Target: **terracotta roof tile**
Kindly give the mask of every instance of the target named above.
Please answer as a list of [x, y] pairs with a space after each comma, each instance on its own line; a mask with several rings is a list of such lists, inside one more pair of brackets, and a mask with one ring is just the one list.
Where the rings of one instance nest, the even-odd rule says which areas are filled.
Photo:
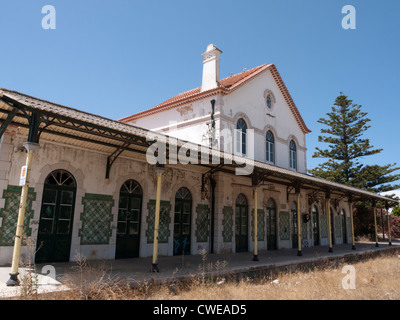
[[270, 70], [294, 116], [301, 128], [303, 132], [307, 133], [311, 132], [305, 124], [287, 89], [274, 64], [267, 65], [265, 64], [242, 72], [220, 80], [220, 87], [207, 91], [201, 92], [201, 86], [179, 94], [159, 104], [154, 107], [118, 120], [124, 122], [128, 122], [177, 107], [182, 104], [201, 99], [217, 94], [217, 93], [228, 94], [259, 74], [263, 71], [268, 69]]

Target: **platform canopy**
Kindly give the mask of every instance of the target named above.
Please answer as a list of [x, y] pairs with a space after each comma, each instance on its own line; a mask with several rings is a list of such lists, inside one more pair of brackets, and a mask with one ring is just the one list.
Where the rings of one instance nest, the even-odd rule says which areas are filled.
[[[26, 95], [18, 92], [0, 88], [0, 137], [3, 135], [8, 126], [18, 127], [20, 134], [27, 136], [27, 140], [38, 143], [40, 139], [103, 152], [108, 155], [105, 167], [105, 175], [107, 179], [110, 174], [110, 169], [116, 158], [121, 155], [131, 158], [144, 158], [147, 150], [154, 142], [145, 139], [151, 131], [125, 123], [75, 109]], [[323, 193], [342, 198], [346, 198], [350, 201], [382, 201], [387, 205], [393, 206], [397, 201], [391, 199], [366, 190], [356, 188], [261, 162], [218, 151], [219, 150], [203, 147], [198, 154], [198, 164], [189, 164], [204, 167], [204, 174], [216, 172], [235, 174], [237, 169], [246, 166], [254, 166], [249, 175], [249, 186], [275, 183], [287, 186], [288, 195], [292, 190], [299, 188], [309, 190], [311, 194]], [[182, 147], [188, 148], [194, 151], [200, 151], [199, 145], [174, 138], [168, 141], [166, 150], [167, 158], [172, 146], [178, 149]], [[154, 136], [168, 138], [164, 134], [154, 131]], [[209, 157], [209, 163], [200, 160]], [[170, 164], [176, 167], [183, 166], [178, 164]], [[215, 159], [220, 161], [215, 165]], [[210, 159], [214, 158], [214, 162]]]

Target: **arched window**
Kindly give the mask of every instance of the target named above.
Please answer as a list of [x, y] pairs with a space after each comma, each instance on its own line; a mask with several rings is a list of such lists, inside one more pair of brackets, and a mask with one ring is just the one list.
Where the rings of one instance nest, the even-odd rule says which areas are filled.
[[273, 108], [276, 101], [275, 97], [272, 91], [268, 89], [264, 91], [264, 99], [267, 109], [267, 111], [271, 111]]
[[247, 126], [245, 121], [242, 118], [237, 121], [236, 142], [236, 152], [243, 155], [246, 155], [246, 136]]
[[289, 148], [290, 152], [290, 168], [292, 169], [297, 170], [297, 148], [295, 143], [292, 139], [290, 142]]
[[268, 131], [266, 135], [266, 161], [270, 163], [274, 163], [275, 162], [275, 158], [274, 156], [275, 152], [274, 147], [274, 136], [272, 132], [270, 131]]
[[271, 109], [272, 107], [272, 100], [270, 95], [268, 95], [266, 99], [266, 103], [268, 108]]
[[61, 186], [72, 187], [76, 187], [76, 183], [74, 177], [68, 172], [64, 170], [58, 170], [51, 172], [47, 177], [44, 184], [50, 185]]

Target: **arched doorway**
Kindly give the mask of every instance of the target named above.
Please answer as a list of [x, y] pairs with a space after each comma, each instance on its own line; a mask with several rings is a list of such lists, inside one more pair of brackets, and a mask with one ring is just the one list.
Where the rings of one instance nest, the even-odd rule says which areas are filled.
[[277, 248], [277, 234], [276, 229], [277, 231], [276, 224], [276, 205], [275, 201], [271, 198], [270, 198], [267, 203], [267, 249], [270, 250], [276, 250]]
[[236, 248], [236, 252], [244, 252], [248, 251], [248, 204], [247, 199], [244, 194], [239, 194], [236, 200], [236, 214], [235, 221], [236, 227], [235, 238]]
[[298, 230], [297, 211], [297, 204], [296, 202], [292, 202], [291, 210], [292, 220], [292, 248], [294, 249], [298, 249]]
[[319, 235], [319, 216], [317, 207], [315, 206], [316, 205], [312, 206], [312, 218], [313, 232], [314, 246], [318, 246], [320, 244]]
[[75, 198], [76, 196], [76, 182], [72, 174], [64, 170], [57, 170], [50, 173], [45, 180], [42, 201], [36, 251], [35, 262], [39, 263], [48, 262], [68, 262], [70, 255], [71, 241], [73, 222]]
[[192, 196], [190, 192], [187, 188], [183, 187], [176, 192], [175, 198], [175, 202], [174, 225], [174, 248], [173, 255], [190, 255], [191, 223]]
[[346, 244], [347, 244], [347, 236], [346, 219], [346, 214], [344, 209], [342, 209], [341, 212], [342, 232], [343, 242], [341, 243]]
[[116, 248], [116, 253], [115, 258], [118, 259], [139, 257], [140, 243], [140, 237], [142, 205], [142, 200], [143, 192], [139, 183], [134, 180], [127, 180], [120, 189], [118, 213]]

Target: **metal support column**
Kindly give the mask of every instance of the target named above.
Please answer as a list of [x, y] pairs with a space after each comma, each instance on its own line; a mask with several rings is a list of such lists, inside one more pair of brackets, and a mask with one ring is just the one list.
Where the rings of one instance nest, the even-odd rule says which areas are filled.
[[155, 213], [154, 231], [153, 250], [153, 257], [152, 261], [151, 272], [159, 272], [158, 265], [158, 243], [159, 229], [160, 207], [161, 190], [162, 176], [164, 169], [163, 167], [157, 166], [156, 170], [157, 178], [156, 204]]
[[21, 243], [23, 234], [26, 206], [28, 194], [32, 162], [33, 154], [36, 149], [40, 146], [36, 143], [30, 142], [25, 142], [24, 145], [27, 151], [26, 160], [26, 164], [27, 170], [25, 183], [22, 187], [19, 209], [16, 230], [12, 262], [10, 278], [7, 282], [7, 286], [19, 286], [18, 274], [19, 276], [19, 263], [20, 259]]
[[375, 233], [375, 237], [376, 243], [375, 247], [379, 247], [378, 241], [377, 224], [377, 220], [376, 211], [377, 211], [376, 207], [376, 203], [374, 201], [373, 205], [374, 221]]

